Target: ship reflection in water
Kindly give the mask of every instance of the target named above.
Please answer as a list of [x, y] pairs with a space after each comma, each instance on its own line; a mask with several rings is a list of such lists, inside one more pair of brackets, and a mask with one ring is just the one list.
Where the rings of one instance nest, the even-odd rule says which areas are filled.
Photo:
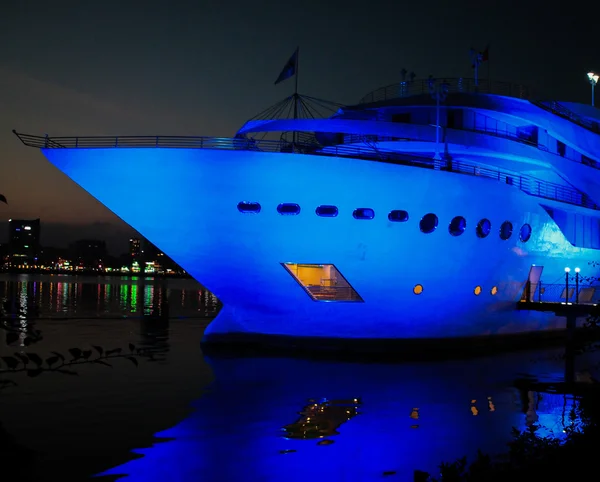
[[492, 454], [505, 452], [514, 426], [521, 430], [536, 422], [545, 427], [539, 434], [561, 437], [565, 428], [574, 422], [569, 416], [574, 401], [570, 396], [537, 393], [526, 387], [515, 388], [515, 380], [531, 374], [541, 381], [562, 379], [564, 366], [557, 354], [546, 352], [541, 354], [520, 353], [467, 361], [403, 364], [367, 364], [279, 358], [206, 358], [216, 376], [210, 388], [196, 403], [192, 414], [176, 426], [158, 433], [152, 447], [134, 450], [139, 457], [99, 475], [123, 475], [126, 481], [264, 481], [268, 482], [318, 480], [357, 482], [385, 479], [412, 481], [415, 469], [437, 474], [440, 463], [453, 461], [465, 456], [473, 458], [479, 449]]
[[[348, 400], [329, 400], [325, 399], [319, 402], [311, 399], [302, 412], [300, 412], [301, 417], [295, 422], [284, 427], [283, 428], [286, 437], [292, 439], [322, 439], [325, 437], [338, 434], [337, 427], [359, 414], [358, 409], [361, 403], [357, 398]], [[333, 443], [331, 440], [325, 441], [319, 443], [323, 445]]]

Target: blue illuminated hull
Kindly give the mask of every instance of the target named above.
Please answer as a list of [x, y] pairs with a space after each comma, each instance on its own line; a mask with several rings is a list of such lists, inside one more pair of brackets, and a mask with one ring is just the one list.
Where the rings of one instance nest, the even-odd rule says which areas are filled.
[[[522, 333], [564, 328], [564, 320], [551, 314], [515, 311], [532, 264], [544, 266], [543, 279], [554, 282], [564, 279], [565, 265], [589, 270], [588, 262], [597, 259], [596, 251], [572, 246], [536, 199], [515, 188], [488, 178], [347, 158], [228, 150], [145, 148], [43, 149], [50, 162], [175, 260], [180, 265], [223, 302], [223, 309], [207, 329], [204, 340], [217, 342], [257, 335], [343, 339], [426, 339]], [[286, 262], [333, 264], [365, 302], [315, 302], [281, 264]], [[430, 235], [419, 230], [420, 218], [430, 212], [439, 216], [439, 227]], [[449, 220], [459, 215], [467, 219], [465, 234], [455, 237], [448, 233]], [[492, 232], [485, 240], [476, 237], [475, 226], [482, 217], [492, 222]], [[298, 216], [281, 216], [276, 208], [281, 203], [298, 203], [302, 209]], [[320, 205], [338, 205], [339, 216], [331, 218], [317, 216], [314, 209]], [[260, 202], [259, 214], [242, 214], [236, 206], [242, 201]], [[505, 242], [498, 236], [500, 224], [508, 219], [515, 226], [512, 237]], [[408, 222], [391, 223], [386, 216], [393, 209], [408, 210]], [[354, 220], [352, 213], [355, 208], [374, 208], [373, 220]], [[519, 228], [526, 222], [532, 226], [532, 238], [526, 243], [519, 241]], [[133, 194], [132, 186], [145, 186], [144, 194]], [[422, 284], [423, 294], [414, 295], [413, 287]], [[477, 297], [473, 290], [479, 285], [483, 291]]]

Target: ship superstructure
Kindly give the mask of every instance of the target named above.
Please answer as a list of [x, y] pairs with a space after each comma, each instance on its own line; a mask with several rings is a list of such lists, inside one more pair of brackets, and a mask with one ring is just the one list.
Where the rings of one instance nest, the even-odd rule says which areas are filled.
[[[537, 101], [525, 87], [465, 79], [428, 79], [397, 84], [373, 91], [355, 105], [338, 107], [328, 118], [256, 118], [245, 124], [233, 138], [174, 137], [41, 137], [17, 134], [25, 144], [40, 148], [49, 161], [172, 258], [223, 302], [223, 309], [205, 332], [206, 343], [258, 342], [324, 345], [354, 341], [363, 346], [396, 340], [467, 339], [491, 335], [543, 332], [564, 327], [564, 322], [550, 314], [516, 311], [516, 305], [524, 296], [539, 297], [553, 284], [562, 283], [567, 265], [588, 277], [596, 276], [600, 250], [600, 116], [596, 109], [576, 104]], [[156, 187], [160, 200], [130, 194], [130, 178]], [[583, 301], [595, 301], [595, 288], [587, 285]], [[443, 88], [443, 100], [430, 93]], [[570, 302], [570, 292], [556, 294]], [[277, 140], [259, 139], [267, 133]]]

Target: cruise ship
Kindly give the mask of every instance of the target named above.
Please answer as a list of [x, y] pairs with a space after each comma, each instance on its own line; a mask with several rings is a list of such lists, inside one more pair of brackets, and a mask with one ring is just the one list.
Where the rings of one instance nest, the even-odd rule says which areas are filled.
[[[593, 106], [536, 99], [524, 86], [481, 79], [427, 79], [402, 82], [375, 90], [353, 105], [336, 105], [328, 116], [261, 116], [245, 123], [233, 138], [153, 136], [141, 137], [50, 137], [14, 132], [25, 145], [40, 148], [48, 161], [167, 254], [222, 301], [223, 308], [205, 331], [203, 342], [208, 347], [247, 345], [333, 349], [393, 349], [433, 341], [454, 343], [557, 332], [565, 328], [565, 320], [550, 313], [518, 310], [519, 301], [547, 299], [555, 287], [554, 301], [595, 303], [595, 287], [588, 281], [598, 276], [600, 256], [600, 113]], [[288, 97], [296, 112], [324, 102], [296, 94]], [[154, 187], [146, 195], [132, 194], [131, 183]]]

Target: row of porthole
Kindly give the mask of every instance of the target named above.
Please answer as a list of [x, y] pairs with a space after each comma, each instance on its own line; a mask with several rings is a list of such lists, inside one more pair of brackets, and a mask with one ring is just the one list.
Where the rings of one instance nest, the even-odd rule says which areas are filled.
[[[422, 294], [424, 290], [423, 285], [419, 284], [417, 284], [413, 289], [413, 293], [417, 295], [418, 295]], [[482, 287], [478, 285], [478, 286], [475, 287], [473, 291], [474, 295], [478, 296], [483, 292]], [[499, 292], [497, 286], [493, 286], [490, 291], [490, 295], [495, 295]]]
[[[421, 218], [419, 225], [421, 232], [427, 234], [431, 233], [437, 229], [439, 221], [438, 217], [433, 213], [428, 213]], [[451, 221], [449, 225], [449, 233], [453, 236], [459, 236], [466, 231], [466, 219], [461, 216], [456, 216]], [[299, 205], [294, 203], [282, 203], [277, 206], [277, 211], [283, 215], [298, 215], [301, 209]], [[479, 238], [485, 238], [491, 233], [491, 222], [485, 218], [479, 221], [476, 227], [476, 233]], [[318, 216], [327, 217], [336, 217], [338, 214], [338, 207], [330, 205], [323, 205], [317, 207], [315, 211]], [[240, 202], [238, 205], [238, 210], [243, 213], [259, 213], [261, 209], [261, 205], [256, 202]], [[404, 210], [391, 210], [388, 215], [388, 220], [392, 222], [406, 222], [409, 218], [408, 212]], [[374, 210], [370, 208], [358, 208], [353, 211], [353, 217], [356, 219], [373, 219], [375, 215]], [[513, 225], [510, 221], [506, 221], [501, 224], [499, 235], [502, 240], [507, 240], [513, 235]], [[521, 225], [519, 237], [522, 242], [526, 242], [530, 239], [532, 232], [532, 228], [528, 223]]]

